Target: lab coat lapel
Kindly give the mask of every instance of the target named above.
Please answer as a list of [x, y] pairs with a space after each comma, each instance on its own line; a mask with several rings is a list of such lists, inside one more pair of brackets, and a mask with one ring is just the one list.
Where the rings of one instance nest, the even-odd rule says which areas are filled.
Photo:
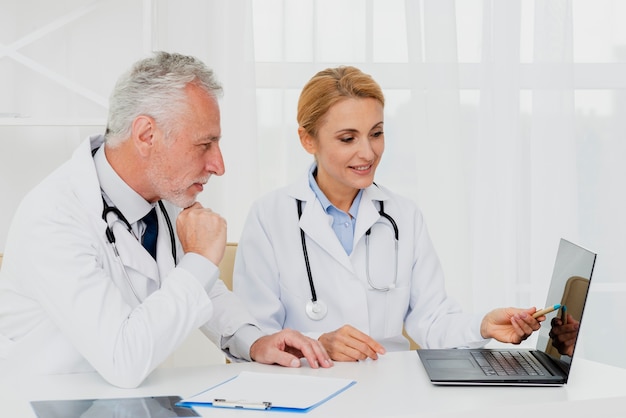
[[[299, 221], [299, 226], [305, 233], [306, 239], [315, 243], [325, 251], [333, 258], [351, 272], [353, 272], [353, 268], [349, 258], [335, 234], [332, 228], [332, 217], [326, 213], [320, 203], [316, 198], [308, 183], [308, 175], [302, 177], [299, 182], [294, 183], [288, 193], [295, 199], [302, 201], [302, 215]], [[293, 211], [297, 210], [295, 203]], [[325, 224], [329, 227], [319, 227]]]
[[[133, 284], [137, 286], [147, 287], [148, 295], [153, 288], [158, 288], [159, 278], [159, 269], [157, 263], [134, 236], [126, 230], [122, 223], [116, 222], [113, 226], [120, 256], [125, 268], [134, 270], [137, 274], [132, 276], [142, 276], [155, 284]], [[159, 230], [158, 244], [161, 244], [162, 237], [161, 230]], [[161, 223], [158, 227], [161, 228]]]
[[[353, 271], [352, 265], [346, 253], [332, 228], [332, 217], [325, 212], [317, 199], [312, 201], [303, 202], [303, 212], [300, 220], [299, 225], [305, 233], [307, 238], [315, 243], [346, 268], [350, 271]], [[328, 227], [321, 227], [319, 226], [327, 223]]]
[[380, 217], [379, 210], [378, 201], [384, 201], [389, 197], [379, 188], [375, 185], [371, 185], [371, 186], [363, 190], [363, 192], [358, 212], [357, 221], [355, 226], [354, 245], [363, 237], [367, 230], [373, 226], [377, 222]]
[[103, 136], [95, 135], [82, 142], [74, 152], [72, 158], [69, 162], [72, 170], [75, 174], [70, 178], [72, 189], [82, 204], [91, 212], [97, 215], [99, 219], [103, 209], [101, 192], [93, 158], [91, 154], [92, 150], [102, 145], [103, 141]]

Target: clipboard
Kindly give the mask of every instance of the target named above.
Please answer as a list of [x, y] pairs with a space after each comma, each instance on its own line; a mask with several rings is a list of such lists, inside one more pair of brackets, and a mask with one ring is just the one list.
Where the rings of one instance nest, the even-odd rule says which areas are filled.
[[354, 385], [356, 381], [348, 379], [301, 375], [262, 373], [244, 371], [235, 376], [204, 391], [180, 401], [177, 405], [191, 407], [203, 407], [226, 408], [256, 410], [274, 410], [294, 412], [307, 412], [331, 399]]

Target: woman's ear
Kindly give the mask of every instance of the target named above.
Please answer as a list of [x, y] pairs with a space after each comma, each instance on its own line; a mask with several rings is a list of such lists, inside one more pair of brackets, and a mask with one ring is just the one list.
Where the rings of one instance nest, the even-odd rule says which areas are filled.
[[306, 151], [310, 154], [315, 155], [317, 148], [317, 143], [316, 139], [309, 134], [303, 127], [298, 127], [298, 134], [300, 138], [301, 144]]

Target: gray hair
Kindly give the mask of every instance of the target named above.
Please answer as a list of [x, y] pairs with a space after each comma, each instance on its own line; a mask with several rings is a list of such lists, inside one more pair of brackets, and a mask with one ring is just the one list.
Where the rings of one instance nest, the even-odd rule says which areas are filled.
[[174, 121], [187, 109], [181, 105], [186, 97], [185, 88], [188, 84], [193, 83], [199, 86], [212, 96], [216, 98], [222, 94], [222, 87], [215, 77], [213, 71], [197, 58], [176, 53], [160, 52], [155, 52], [154, 56], [141, 60], [134, 64], [132, 68], [118, 79], [109, 100], [109, 113], [105, 139], [110, 146], [116, 146], [130, 136], [132, 123], [137, 116], [144, 115], [154, 118], [157, 122], [162, 123], [167, 137], [171, 134], [175, 125]]

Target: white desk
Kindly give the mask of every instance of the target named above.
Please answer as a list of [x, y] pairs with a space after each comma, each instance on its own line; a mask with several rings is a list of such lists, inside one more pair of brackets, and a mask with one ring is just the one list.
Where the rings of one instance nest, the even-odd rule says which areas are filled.
[[30, 377], [0, 377], [0, 417], [34, 417], [29, 400], [114, 398], [165, 395], [179, 395], [184, 398], [200, 392], [245, 370], [274, 373], [288, 373], [338, 377], [356, 380], [357, 384], [327, 402], [305, 414], [264, 411], [243, 411], [209, 408], [195, 408], [203, 416], [274, 417], [306, 416], [315, 417], [500, 417], [559, 416], [575, 417], [582, 416], [598, 416], [598, 411], [615, 411], [609, 417], [623, 416], [626, 410], [626, 370], [581, 359], [574, 361], [569, 383], [563, 387], [439, 387], [431, 384], [415, 352], [388, 353], [378, 360], [359, 363], [336, 363], [333, 368], [313, 370], [307, 367], [293, 369], [250, 363], [228, 364], [195, 368], [158, 369], [137, 389], [122, 389], [111, 386], [95, 373]]

